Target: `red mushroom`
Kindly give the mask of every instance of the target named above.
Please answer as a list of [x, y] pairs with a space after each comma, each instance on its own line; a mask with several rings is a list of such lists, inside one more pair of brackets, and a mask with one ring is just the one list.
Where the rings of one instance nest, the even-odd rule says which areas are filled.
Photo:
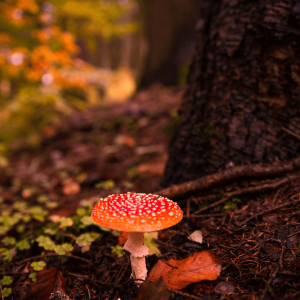
[[132, 276], [134, 279], [145, 280], [147, 276], [145, 257], [149, 252], [148, 247], [144, 244], [143, 233], [161, 230], [172, 226], [179, 222], [182, 218], [183, 213], [179, 206], [171, 200], [157, 195], [140, 193], [131, 193], [129, 192], [125, 194], [111, 195], [97, 203], [93, 209], [91, 217], [98, 224], [105, 227], [116, 230], [129, 232], [129, 237], [123, 248], [131, 253], [131, 257]]

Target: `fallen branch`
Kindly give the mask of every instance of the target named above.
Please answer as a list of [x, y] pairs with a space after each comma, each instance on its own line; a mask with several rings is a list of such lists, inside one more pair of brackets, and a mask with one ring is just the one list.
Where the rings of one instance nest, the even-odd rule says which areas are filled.
[[174, 185], [170, 187], [156, 192], [159, 195], [173, 199], [179, 198], [187, 195], [195, 193], [226, 183], [236, 180], [248, 178], [253, 178], [274, 177], [295, 171], [300, 169], [300, 156], [296, 158], [287, 162], [275, 163], [267, 165], [262, 165], [258, 164], [246, 166], [240, 166], [229, 169], [210, 175], [208, 175], [196, 180], [177, 185]]
[[42, 258], [45, 257], [50, 257], [61, 256], [65, 257], [72, 258], [84, 261], [88, 263], [92, 262], [91, 261], [83, 258], [81, 257], [76, 256], [69, 254], [61, 255], [57, 254], [53, 254], [51, 253], [49, 254], [41, 255], [30, 257], [21, 261], [18, 262], [14, 262], [18, 265], [23, 263], [29, 261]]
[[[253, 187], [246, 188], [239, 190], [223, 194], [226, 196], [222, 199], [203, 208], [202, 208], [192, 214], [194, 215], [198, 214], [208, 209], [218, 205], [224, 202], [230, 198], [239, 196], [247, 194], [259, 193], [264, 192], [271, 190], [274, 190], [285, 184], [286, 184], [292, 180], [294, 180], [300, 178], [300, 174], [295, 174], [282, 179], [274, 181], [274, 182], [257, 186]], [[209, 196], [201, 198], [197, 198], [194, 200], [212, 200], [216, 199], [219, 195], [209, 195]]]

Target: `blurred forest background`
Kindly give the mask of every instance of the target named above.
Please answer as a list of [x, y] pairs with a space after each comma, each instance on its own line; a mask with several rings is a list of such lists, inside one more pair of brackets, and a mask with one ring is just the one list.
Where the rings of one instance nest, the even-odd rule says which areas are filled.
[[76, 111], [113, 102], [120, 102], [131, 97], [137, 90], [158, 83], [165, 85], [184, 85], [193, 51], [195, 25], [201, 3], [195, 0], [184, 1], [176, 0], [163, 1], [157, 0], [150, 1], [142, 0], [89, 0], [79, 1], [57, 0], [52, 1], [26, 0], [0, 0], [0, 153], [0, 165], [5, 165], [11, 152], [21, 146], [32, 147], [39, 145], [41, 129], [46, 135], [51, 135], [51, 125], [56, 123], [63, 117]]

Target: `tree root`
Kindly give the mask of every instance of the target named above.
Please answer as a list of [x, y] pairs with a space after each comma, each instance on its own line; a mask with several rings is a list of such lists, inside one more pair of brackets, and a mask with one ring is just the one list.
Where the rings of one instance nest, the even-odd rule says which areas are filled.
[[[259, 164], [242, 166], [235, 167], [210, 175], [208, 175], [196, 180], [177, 185], [174, 185], [170, 187], [156, 192], [158, 194], [162, 196], [167, 197], [174, 200], [185, 196], [197, 193], [206, 189], [208, 189], [227, 183], [237, 180], [252, 178], [276, 177], [282, 175], [295, 171], [300, 169], [300, 156], [296, 158], [287, 162], [274, 163], [267, 165], [263, 165]], [[277, 187], [275, 185], [272, 189]]]

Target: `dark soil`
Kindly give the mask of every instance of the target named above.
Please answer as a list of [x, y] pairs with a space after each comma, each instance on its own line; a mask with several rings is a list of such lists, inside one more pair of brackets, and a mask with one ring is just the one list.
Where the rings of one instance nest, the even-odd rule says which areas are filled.
[[[43, 133], [43, 143], [38, 149], [24, 150], [14, 154], [9, 165], [2, 169], [0, 173], [1, 196], [7, 209], [16, 200], [24, 200], [33, 205], [38, 204], [37, 199], [39, 195], [47, 195], [49, 200], [56, 201], [59, 205], [54, 208], [47, 208], [53, 216], [73, 216], [84, 200], [94, 202], [110, 194], [130, 191], [152, 193], [160, 190], [160, 183], [167, 158], [168, 145], [177, 121], [176, 111], [179, 105], [182, 93], [181, 89], [167, 89], [156, 85], [148, 90], [139, 93], [132, 99], [125, 103], [115, 104], [78, 113], [62, 121], [59, 127], [49, 127]], [[300, 299], [300, 180], [291, 181], [277, 189], [261, 194], [243, 195], [237, 199], [232, 199], [205, 210], [201, 215], [195, 212], [209, 204], [204, 198], [192, 194], [177, 201], [184, 213], [184, 219], [177, 225], [160, 233], [157, 240], [162, 256], [151, 255], [146, 258], [149, 272], [158, 259], [182, 259], [195, 252], [207, 250], [222, 258], [222, 271], [217, 281], [205, 281], [191, 284], [181, 291], [170, 290], [172, 299]], [[18, 251], [11, 262], [0, 265], [0, 270], [14, 278], [12, 299], [28, 299], [28, 275], [33, 271], [28, 263], [43, 259], [47, 262], [47, 269], [57, 267], [66, 281], [66, 293], [70, 299], [116, 299], [128, 300], [137, 298], [137, 289], [130, 277], [131, 272], [128, 253], [119, 258], [111, 251], [111, 246], [118, 245], [118, 238], [109, 232], [101, 232], [103, 237], [92, 244], [89, 251], [81, 253], [79, 245], [75, 248], [65, 262], [57, 256], [43, 257], [42, 249], [35, 244], [30, 250]], [[202, 230], [204, 240], [202, 244], [191, 242], [187, 237], [195, 230]], [[221, 187], [216, 192], [227, 193], [239, 187], [235, 184]], [[165, 299], [154, 293], [150, 296], [142, 293], [139, 299]], [[112, 180], [115, 185], [108, 187], [97, 183]], [[52, 299], [69, 299], [58, 292]], [[32, 225], [33, 230], [39, 227], [39, 222], [35, 221]], [[258, 184], [249, 180], [241, 186]], [[15, 234], [10, 230], [9, 236]]]

